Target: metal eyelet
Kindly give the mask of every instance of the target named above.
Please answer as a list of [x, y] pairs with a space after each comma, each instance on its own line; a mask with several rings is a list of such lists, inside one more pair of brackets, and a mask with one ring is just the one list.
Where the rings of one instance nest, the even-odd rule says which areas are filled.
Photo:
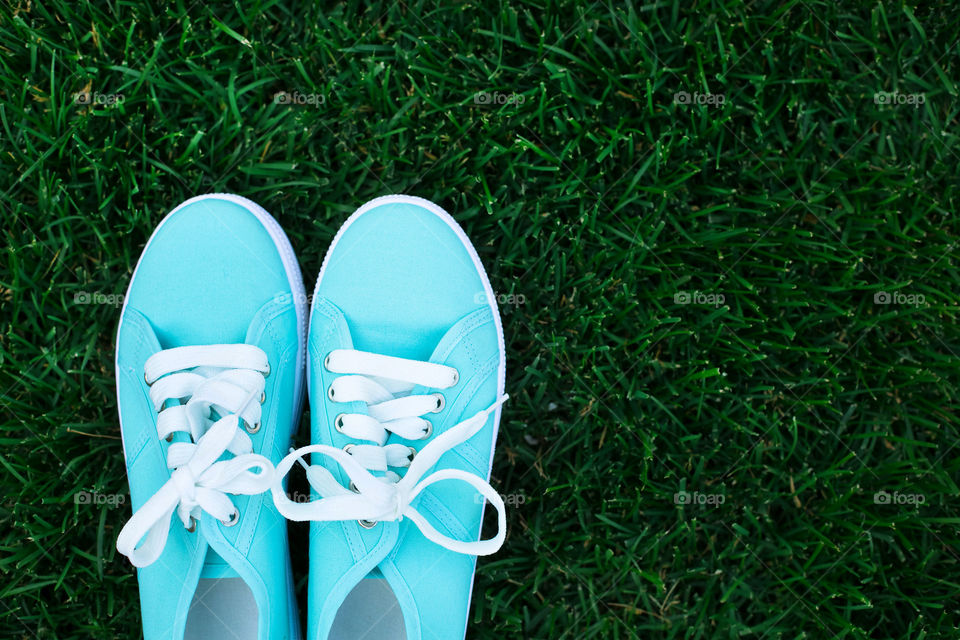
[[345, 415], [341, 413], [337, 415], [334, 421], [334, 427], [338, 432], [343, 433], [343, 429], [344, 423], [343, 419]]
[[266, 397], [265, 391], [261, 393], [261, 396], [259, 402], [262, 406], [265, 403]]
[[195, 532], [196, 528], [196, 523], [197, 523], [196, 519], [191, 516], [190, 519], [190, 523], [189, 527], [184, 528], [188, 533], [192, 533]]
[[440, 393], [433, 394], [437, 401], [436, 407], [430, 411], [434, 413], [439, 413], [444, 409], [445, 405], [445, 397]]
[[324, 368], [329, 371], [330, 371], [329, 364], [330, 366], [330, 362], [331, 358], [329, 353], [327, 355], [324, 360]]
[[410, 453], [408, 457], [408, 460], [412, 463], [417, 453], [418, 453], [416, 449], [412, 447], [408, 447]]
[[165, 438], [166, 442], [167, 442], [169, 443], [173, 441], [173, 433], [169, 433]]
[[222, 520], [220, 521], [224, 526], [229, 527], [235, 526], [239, 522], [240, 516], [239, 511], [235, 509], [228, 520]]
[[[358, 524], [362, 527], [366, 529], [370, 529], [377, 525], [377, 521], [361, 520], [357, 520]], [[354, 481], [350, 481], [349, 486], [349, 490], [355, 493], [359, 493], [359, 490], [356, 485]], [[353, 446], [348, 444], [344, 448], [345, 451]]]
[[455, 385], [458, 383], [459, 379], [459, 375], [458, 371], [455, 370], [453, 374], [453, 384]]
[[349, 455], [351, 451], [355, 445], [351, 443], [349, 443], [343, 447], [343, 451]]
[[271, 374], [271, 368], [269, 362], [267, 362], [266, 366], [266, 370], [263, 374], [263, 377], [266, 378]]
[[251, 426], [247, 421], [240, 418], [244, 425], [245, 430], [250, 434], [254, 434], [258, 432], [261, 428], [261, 422], [258, 422]]
[[144, 381], [147, 386], [152, 386], [152, 383], [148, 380], [146, 371], [144, 371]]
[[419, 438], [423, 440], [430, 438], [433, 433], [433, 426], [431, 422], [427, 421], [427, 426], [424, 434]]
[[334, 400], [335, 396], [335, 392], [332, 385], [328, 388], [328, 397], [332, 400]]

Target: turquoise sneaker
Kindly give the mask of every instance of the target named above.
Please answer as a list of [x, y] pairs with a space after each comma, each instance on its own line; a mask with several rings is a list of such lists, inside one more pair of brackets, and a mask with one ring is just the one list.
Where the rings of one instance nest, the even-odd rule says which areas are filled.
[[138, 263], [125, 298], [117, 337], [116, 366], [118, 405], [133, 515], [119, 534], [116, 547], [137, 566], [144, 636], [148, 640], [229, 638], [242, 640], [299, 638], [299, 628], [288, 549], [286, 524], [267, 491], [274, 479], [274, 465], [288, 449], [302, 407], [306, 307], [302, 278], [290, 244], [278, 224], [265, 210], [245, 198], [220, 193], [195, 197], [175, 208], [154, 231]]
[[[311, 521], [308, 639], [461, 639], [465, 635], [476, 556], [494, 553], [505, 540], [504, 502], [488, 483], [504, 388], [505, 366], [502, 328], [492, 289], [474, 248], [454, 219], [436, 205], [419, 198], [396, 195], [375, 199], [357, 210], [341, 228], [327, 254], [314, 292], [308, 340], [308, 385], [312, 410], [311, 445], [293, 452], [277, 465], [277, 478], [283, 478], [298, 461], [305, 466], [313, 492], [311, 503], [291, 502], [280, 484], [273, 486], [274, 499], [281, 513], [293, 520]], [[479, 541], [484, 498], [496, 508], [499, 530], [494, 538]], [[304, 464], [301, 456], [310, 453], [313, 465]]]

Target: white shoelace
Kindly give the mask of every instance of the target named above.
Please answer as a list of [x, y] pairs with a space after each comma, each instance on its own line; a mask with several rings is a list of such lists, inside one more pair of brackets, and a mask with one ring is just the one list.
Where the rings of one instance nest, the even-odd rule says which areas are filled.
[[[432, 425], [422, 415], [442, 410], [446, 401], [441, 393], [410, 395], [417, 385], [438, 389], [450, 389], [458, 380], [458, 371], [448, 366], [354, 350], [334, 350], [325, 358], [324, 367], [339, 375], [327, 390], [328, 398], [335, 402], [362, 401], [368, 405], [368, 414], [339, 414], [334, 421], [335, 428], [351, 438], [370, 441], [375, 444], [348, 444], [342, 449], [325, 445], [310, 445], [293, 451], [278, 464], [272, 489], [275, 504], [282, 515], [291, 520], [335, 521], [356, 519], [365, 527], [379, 521], [396, 521], [408, 516], [428, 539], [452, 551], [474, 555], [490, 555], [502, 547], [506, 531], [505, 506], [499, 494], [482, 478], [459, 469], [441, 469], [424, 478], [424, 474], [448, 451], [471, 437], [484, 426], [490, 414], [508, 398], [504, 394], [489, 407], [445, 431], [419, 451], [401, 444], [385, 444], [391, 432], [407, 439], [426, 439], [432, 435]], [[461, 541], [439, 533], [411, 504], [424, 489], [442, 480], [460, 480], [472, 486], [494, 506], [498, 515], [498, 532], [494, 538], [477, 541]], [[306, 466], [309, 484], [320, 494], [321, 499], [306, 503], [295, 503], [288, 498], [279, 482], [297, 461]], [[305, 464], [301, 458], [308, 453], [326, 455], [337, 461], [351, 480], [351, 489], [344, 488], [324, 466]], [[408, 468], [402, 478], [388, 467]], [[371, 471], [383, 472], [382, 476], [374, 476]]]
[[[160, 556], [168, 538], [172, 515], [175, 509], [185, 528], [192, 531], [204, 510], [227, 525], [236, 524], [240, 514], [227, 494], [256, 495], [270, 487], [274, 469], [269, 459], [252, 451], [252, 441], [240, 426], [252, 434], [260, 429], [261, 409], [269, 366], [266, 354], [256, 346], [240, 344], [174, 347], [157, 353], [147, 359], [144, 375], [155, 410], [159, 412], [157, 423], [158, 438], [171, 440], [167, 453], [167, 466], [172, 472], [168, 481], [136, 511], [120, 532], [116, 547], [137, 567], [148, 566]], [[185, 433], [190, 441], [173, 441], [176, 433]], [[164, 405], [170, 400], [177, 402], [188, 398], [186, 404]], [[219, 460], [226, 451], [234, 455], [231, 459]]]

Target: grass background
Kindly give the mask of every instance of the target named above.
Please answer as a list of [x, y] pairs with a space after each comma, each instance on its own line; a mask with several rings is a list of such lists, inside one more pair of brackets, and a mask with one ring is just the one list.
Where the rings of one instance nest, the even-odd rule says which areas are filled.
[[[959, 638], [960, 584], [958, 402], [958, 42], [960, 11], [953, 2], [732, 1], [379, 3], [6, 1], [0, 7], [0, 500], [0, 638], [130, 638], [140, 634], [135, 572], [113, 546], [129, 506], [76, 505], [76, 491], [127, 494], [113, 389], [113, 342], [121, 296], [152, 227], [177, 203], [200, 192], [227, 191], [249, 196], [272, 212], [288, 232], [310, 285], [336, 228], [356, 206], [378, 195], [404, 191], [439, 202], [466, 227], [504, 301], [509, 393], [491, 482], [514, 500], [505, 549], [479, 562], [469, 638]], [[276, 104], [276, 92], [322, 95], [323, 105]], [[922, 496], [923, 504], [876, 504], [879, 490]]]

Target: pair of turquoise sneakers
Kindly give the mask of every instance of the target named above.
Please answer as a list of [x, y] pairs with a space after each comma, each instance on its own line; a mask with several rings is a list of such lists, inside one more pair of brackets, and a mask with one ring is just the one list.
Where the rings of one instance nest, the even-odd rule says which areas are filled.
[[[133, 514], [118, 536], [117, 547], [137, 568], [145, 639], [293, 639], [301, 636], [285, 520], [310, 521], [307, 639], [461, 639], [465, 635], [476, 556], [496, 552], [505, 539], [504, 502], [488, 483], [504, 391], [505, 364], [502, 328], [493, 292], [474, 248], [453, 218], [432, 202], [409, 196], [385, 196], [363, 205], [342, 225], [326, 255], [308, 312], [301, 273], [289, 241], [276, 221], [257, 204], [236, 195], [214, 194], [192, 198], [174, 209], [157, 227], [140, 258], [126, 296], [117, 337], [116, 364], [118, 404]], [[307, 388], [311, 406], [311, 445], [289, 452]], [[286, 478], [296, 464], [303, 464], [311, 490], [307, 500], [289, 499]], [[485, 500], [497, 508], [498, 532], [492, 539], [479, 540]]]

